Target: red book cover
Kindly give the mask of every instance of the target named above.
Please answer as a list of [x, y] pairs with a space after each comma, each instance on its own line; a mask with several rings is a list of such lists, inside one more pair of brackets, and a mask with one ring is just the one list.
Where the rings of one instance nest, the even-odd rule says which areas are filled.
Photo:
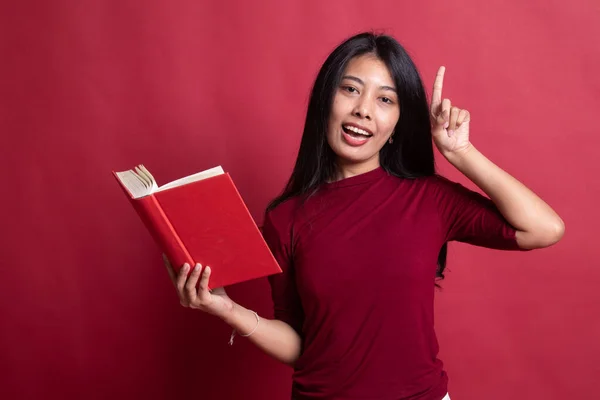
[[261, 233], [242, 199], [229, 174], [224, 173], [204, 179], [149, 194], [136, 199], [119, 178], [118, 173], [112, 172], [153, 238], [170, 260], [176, 273], [185, 262], [193, 267], [197, 263], [211, 267], [210, 289], [225, 286], [281, 272], [280, 268], [263, 238]]

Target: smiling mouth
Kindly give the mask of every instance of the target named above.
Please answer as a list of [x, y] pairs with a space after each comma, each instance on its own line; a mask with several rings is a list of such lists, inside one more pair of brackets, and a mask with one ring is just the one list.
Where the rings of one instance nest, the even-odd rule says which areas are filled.
[[345, 133], [353, 137], [360, 139], [364, 139], [372, 137], [373, 135], [366, 131], [357, 127], [349, 125], [342, 125], [342, 128]]

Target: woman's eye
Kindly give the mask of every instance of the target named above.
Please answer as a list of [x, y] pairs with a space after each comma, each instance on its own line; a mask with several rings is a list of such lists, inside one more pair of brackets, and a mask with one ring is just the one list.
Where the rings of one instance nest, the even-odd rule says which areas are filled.
[[357, 90], [353, 87], [349, 86], [345, 86], [344, 88], [343, 86], [343, 89], [351, 93], [357, 93]]
[[384, 97], [383, 96], [382, 101], [385, 103], [389, 104], [393, 104], [393, 102], [390, 98]]

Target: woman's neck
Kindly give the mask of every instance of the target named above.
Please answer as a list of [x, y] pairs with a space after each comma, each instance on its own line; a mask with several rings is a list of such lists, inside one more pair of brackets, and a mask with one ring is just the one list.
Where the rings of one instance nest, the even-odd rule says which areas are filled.
[[380, 167], [379, 159], [375, 160], [370, 160], [366, 162], [357, 163], [338, 161], [336, 171], [332, 181], [333, 182], [348, 178], [366, 173], [374, 170]]

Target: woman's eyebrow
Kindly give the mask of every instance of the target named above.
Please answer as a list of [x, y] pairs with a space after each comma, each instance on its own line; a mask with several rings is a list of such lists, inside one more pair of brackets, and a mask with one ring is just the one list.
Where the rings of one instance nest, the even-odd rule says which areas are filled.
[[[351, 75], [346, 75], [341, 79], [346, 79], [354, 81], [364, 86], [364, 82], [359, 78]], [[396, 89], [393, 87], [383, 85], [385, 86], [381, 86], [380, 89], [385, 90], [396, 92]]]

